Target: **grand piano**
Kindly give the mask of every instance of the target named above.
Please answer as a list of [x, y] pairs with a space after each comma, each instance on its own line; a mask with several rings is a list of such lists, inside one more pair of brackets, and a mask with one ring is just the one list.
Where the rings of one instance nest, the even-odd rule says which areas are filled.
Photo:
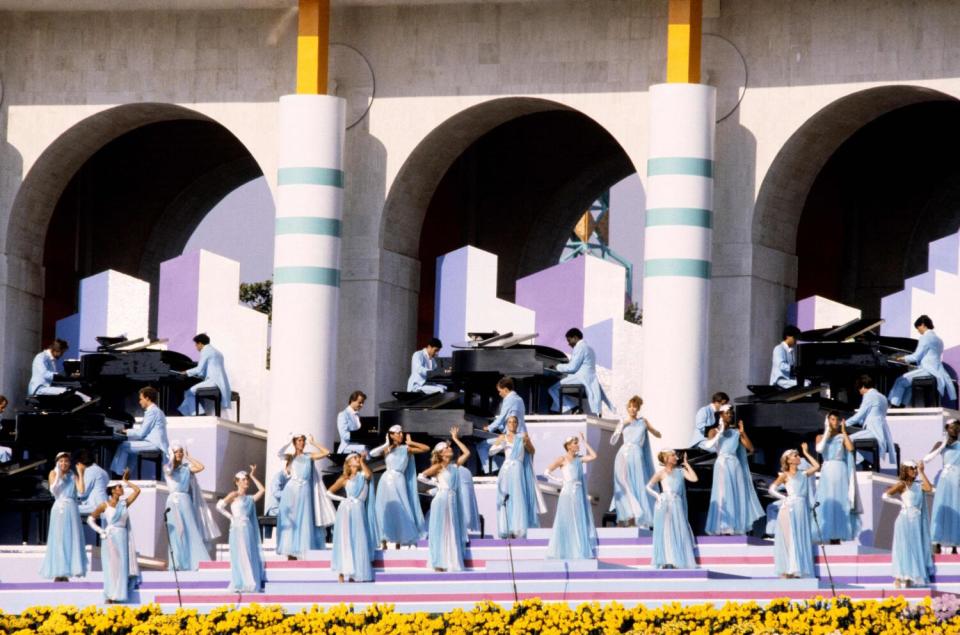
[[499, 401], [495, 386], [500, 377], [507, 376], [514, 378], [516, 392], [524, 398], [529, 413], [539, 411], [542, 392], [559, 377], [553, 367], [567, 359], [566, 355], [554, 348], [526, 343], [537, 334], [515, 335], [511, 333], [469, 333], [471, 341], [455, 347], [451, 359], [443, 361], [428, 377], [429, 382], [445, 385], [447, 392], [431, 395], [419, 393], [394, 392], [395, 400], [379, 404], [380, 415], [378, 433], [383, 435], [390, 426], [398, 424], [408, 431], [439, 437], [447, 436], [451, 427], [457, 426], [462, 434], [490, 436], [481, 429], [496, 413]]
[[804, 332], [799, 336], [795, 354], [797, 387], [785, 391], [772, 386], [749, 386], [753, 394], [736, 398], [736, 416], [743, 420], [751, 440], [764, 451], [757, 457], [769, 473], [776, 473], [780, 454], [787, 448], [797, 448], [803, 440], [812, 444], [815, 436], [823, 430], [824, 418], [829, 411], [836, 410], [848, 417], [860, 405], [861, 397], [855, 386], [857, 378], [865, 374], [872, 378], [878, 391], [887, 392], [895, 379], [911, 367], [895, 358], [916, 350], [917, 340], [880, 336], [875, 332], [884, 321], [873, 318], [853, 320], [837, 327]]
[[[97, 351], [64, 363], [64, 374], [56, 377], [51, 385], [67, 388], [68, 392], [58, 395], [38, 395], [28, 398], [30, 409], [17, 414], [13, 436], [13, 445], [18, 457], [25, 452], [32, 456], [52, 458], [58, 451], [89, 447], [97, 450], [101, 463], [114, 447], [125, 438], [120, 432], [133, 425], [134, 419], [130, 412], [138, 410], [137, 395], [140, 388], [151, 385], [160, 391], [160, 407], [166, 411], [176, 407], [185, 389], [197, 380], [185, 376], [182, 372], [195, 364], [190, 358], [174, 351], [146, 348], [157, 343], [102, 337]], [[89, 401], [82, 399], [77, 392], [92, 397]]]

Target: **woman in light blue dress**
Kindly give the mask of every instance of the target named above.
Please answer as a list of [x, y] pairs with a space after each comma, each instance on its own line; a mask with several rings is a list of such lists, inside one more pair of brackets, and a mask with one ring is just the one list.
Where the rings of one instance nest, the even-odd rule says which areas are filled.
[[[886, 490], [882, 496], [884, 501], [899, 504], [901, 508], [895, 523], [892, 550], [892, 568], [894, 583], [897, 588], [929, 584], [934, 568], [932, 554], [929, 524], [926, 511], [925, 494], [933, 491], [933, 487], [926, 475], [922, 461], [918, 464], [911, 461], [905, 461], [901, 464], [898, 482]], [[917, 482], [918, 473], [922, 482]]]
[[[813, 522], [812, 515], [813, 503], [809, 479], [819, 470], [820, 464], [809, 454], [807, 444], [803, 443], [800, 448], [811, 467], [800, 471], [801, 456], [796, 450], [788, 450], [781, 456], [781, 472], [769, 488], [770, 495], [782, 501], [777, 518], [774, 543], [775, 571], [782, 578], [802, 578], [815, 577], [813, 553]], [[786, 496], [779, 492], [781, 487], [786, 489]]]
[[[360, 454], [350, 454], [345, 461], [342, 475], [328, 488], [328, 496], [340, 502], [336, 512], [332, 550], [331, 569], [338, 574], [339, 582], [365, 582], [373, 580], [372, 563], [377, 545], [377, 534], [375, 524], [375, 499], [372, 482], [372, 473]], [[341, 497], [335, 493], [342, 490], [345, 494]]]
[[518, 434], [518, 417], [510, 415], [506, 421], [507, 432], [499, 437], [490, 449], [490, 454], [505, 453], [505, 459], [499, 470], [497, 478], [497, 518], [498, 534], [500, 538], [525, 538], [529, 527], [539, 527], [539, 512], [537, 484], [530, 470], [525, 469], [525, 458], [534, 456], [535, 449], [527, 434]]
[[704, 444], [706, 448], [717, 446], [717, 455], [714, 466], [712, 487], [705, 532], [711, 535], [737, 535], [749, 533], [755, 521], [765, 515], [754, 488], [747, 460], [747, 452], [753, 452], [753, 446], [744, 429], [743, 422], [739, 421], [736, 428], [732, 428], [733, 410], [728, 404], [720, 407], [720, 426], [717, 434]]
[[87, 560], [83, 530], [78, 507], [77, 495], [84, 492], [83, 467], [78, 465], [78, 475], [72, 471], [70, 453], [62, 452], [55, 457], [55, 467], [48, 475], [49, 489], [55, 500], [50, 513], [49, 528], [45, 554], [41, 565], [40, 576], [60, 582], [68, 581], [69, 577], [83, 577], [87, 570]]
[[659, 439], [662, 435], [644, 418], [638, 415], [643, 402], [639, 396], [633, 396], [627, 403], [628, 419], [619, 423], [610, 440], [611, 445], [618, 443], [622, 434], [623, 442], [615, 457], [613, 482], [614, 490], [609, 511], [616, 511], [618, 525], [623, 526], [652, 527], [653, 523], [654, 509], [654, 500], [644, 488], [655, 472], [651, 449], [647, 437], [648, 433]]
[[463, 536], [465, 543], [469, 543], [469, 532], [473, 532], [479, 534], [481, 528], [480, 523], [480, 516], [473, 479], [473, 473], [465, 466], [461, 465], [459, 468], [459, 499], [461, 506], [461, 512], [464, 518], [466, 531]]
[[[255, 504], [264, 496], [265, 488], [255, 475], [256, 465], [251, 465], [248, 472], [242, 471], [235, 474], [234, 481], [236, 489], [217, 503], [217, 510], [230, 520], [229, 540], [231, 571], [231, 580], [228, 588], [231, 592], [242, 593], [258, 592], [263, 590], [265, 578], [265, 570], [260, 541], [260, 533]], [[252, 496], [247, 494], [251, 480], [258, 490]]]
[[826, 418], [824, 434], [818, 436], [816, 449], [822, 455], [823, 461], [816, 493], [816, 501], [820, 504], [815, 510], [820, 531], [814, 524], [815, 542], [837, 544], [842, 541], [855, 539], [859, 533], [861, 524], [860, 517], [862, 510], [858, 494], [855, 469], [855, 455], [853, 443], [847, 433], [845, 423], [836, 412], [831, 412]]
[[190, 570], [198, 570], [200, 562], [210, 560], [206, 543], [212, 541], [221, 534], [214, 521], [212, 515], [203, 498], [195, 474], [203, 471], [204, 467], [199, 461], [189, 455], [183, 445], [175, 441], [170, 444], [170, 459], [163, 469], [167, 486], [169, 490], [165, 512], [167, 534], [171, 553], [168, 567], [179, 571]]
[[[110, 483], [107, 488], [107, 501], [99, 504], [87, 518], [87, 524], [101, 536], [101, 556], [103, 572], [104, 593], [107, 603], [120, 603], [128, 601], [131, 590], [139, 585], [140, 575], [134, 538], [130, 527], [128, 509], [140, 495], [140, 489], [133, 483], [129, 481], [129, 469], [125, 469], [121, 483]], [[122, 498], [126, 487], [133, 491], [126, 499]], [[103, 522], [102, 528], [98, 520]]]
[[415, 545], [424, 535], [424, 520], [418, 494], [416, 469], [414, 455], [429, 451], [429, 446], [411, 440], [410, 435], [405, 436], [400, 426], [396, 425], [389, 429], [386, 442], [383, 446], [371, 450], [370, 455], [375, 457], [385, 454], [386, 469], [380, 478], [376, 493], [376, 526], [381, 547], [385, 550], [388, 542], [395, 543], [398, 550], [401, 545]]
[[[546, 475], [550, 480], [558, 481], [552, 475], [553, 471], [561, 468], [562, 484], [557, 503], [553, 532], [549, 541], [546, 557], [550, 559], [596, 559], [597, 534], [586, 487], [584, 472], [584, 464], [594, 461], [597, 456], [581, 432], [579, 437], [570, 437], [565, 440], [563, 446], [566, 453], [551, 464], [546, 471]], [[581, 443], [587, 451], [582, 458], [579, 454]]]
[[[698, 477], [687, 461], [686, 453], [683, 455], [682, 469], [676, 469], [679, 461], [674, 450], [665, 450], [658, 453], [658, 460], [663, 467], [654, 474], [646, 485], [646, 491], [656, 500], [653, 525], [653, 555], [651, 563], [655, 568], [672, 569], [689, 569], [696, 568], [696, 559], [694, 551], [695, 541], [688, 519], [685, 481], [698, 482]], [[660, 486], [659, 492], [654, 488], [658, 482]]]
[[938, 455], [942, 458], [943, 467], [937, 478], [931, 514], [931, 539], [935, 547], [935, 552], [939, 553], [942, 547], [951, 547], [954, 555], [960, 542], [960, 441], [960, 423], [955, 419], [948, 422], [945, 427], [945, 438], [934, 447], [933, 451], [924, 458], [924, 462], [930, 461]]
[[459, 439], [458, 430], [455, 426], [451, 431], [451, 441], [459, 447], [461, 454], [454, 463], [454, 451], [450, 444], [443, 442], [438, 443], [433, 450], [431, 458], [432, 464], [417, 479], [433, 485], [436, 478], [437, 490], [430, 507], [428, 528], [429, 564], [436, 571], [462, 571], [464, 566], [466, 523], [459, 500], [460, 492], [460, 467], [469, 459], [470, 451]]
[[[311, 550], [325, 547], [326, 529], [334, 523], [335, 513], [332, 504], [326, 495], [315, 462], [329, 455], [330, 451], [316, 443], [312, 435], [297, 434], [292, 436], [289, 443], [278, 453], [285, 461], [285, 471], [289, 479], [282, 492], [277, 520], [277, 542], [276, 553], [290, 560], [302, 558]], [[306, 454], [305, 449], [308, 442], [316, 451]]]

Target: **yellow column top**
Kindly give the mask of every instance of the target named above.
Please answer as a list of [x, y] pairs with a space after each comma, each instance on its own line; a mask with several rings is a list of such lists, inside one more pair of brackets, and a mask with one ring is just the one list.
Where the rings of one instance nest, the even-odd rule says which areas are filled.
[[296, 93], [301, 94], [326, 94], [328, 85], [329, 36], [330, 12], [330, 0], [299, 0], [298, 36], [297, 41], [297, 82]]
[[702, 0], [669, 0], [667, 63], [667, 73], [666, 82], [671, 83], [699, 83], [701, 66], [702, 16]]

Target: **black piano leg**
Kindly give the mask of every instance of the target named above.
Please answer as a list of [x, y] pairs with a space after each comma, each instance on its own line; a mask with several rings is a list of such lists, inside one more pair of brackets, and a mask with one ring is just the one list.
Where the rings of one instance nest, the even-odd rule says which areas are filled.
[[[28, 509], [21, 509], [22, 544], [28, 544], [30, 526], [31, 514]], [[40, 538], [38, 530], [38, 544], [42, 544]]]

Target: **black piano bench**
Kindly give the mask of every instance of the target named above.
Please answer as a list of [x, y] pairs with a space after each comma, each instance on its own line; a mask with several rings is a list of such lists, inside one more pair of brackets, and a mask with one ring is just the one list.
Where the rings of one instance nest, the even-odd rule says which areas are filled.
[[914, 378], [912, 383], [911, 398], [911, 406], [915, 408], [937, 407], [941, 406], [940, 395], [936, 378], [932, 376]]
[[261, 541], [268, 539], [272, 536], [274, 529], [277, 525], [277, 516], [259, 516], [258, 521], [261, 537]]
[[584, 407], [584, 403], [587, 402], [587, 395], [585, 387], [579, 384], [560, 385], [560, 406], [562, 411], [565, 403], [565, 397], [571, 397], [577, 400], [579, 410], [584, 413], [588, 410]]
[[[880, 472], [880, 467], [881, 457], [877, 440], [870, 438], [865, 438], [861, 439], [853, 439], [854, 451], [865, 455], [869, 455], [869, 460], [872, 472]], [[896, 470], [899, 472], [901, 457], [899, 444], [894, 444], [896, 459]]]
[[[221, 394], [219, 388], [215, 387], [201, 388], [196, 391], [196, 404], [195, 415], [199, 417], [199, 411], [201, 400], [213, 400], [215, 415], [219, 418], [221, 415]], [[231, 402], [236, 403], [237, 422], [240, 422], [240, 395], [235, 391], [231, 391]]]
[[137, 454], [137, 480], [145, 480], [143, 476], [143, 462], [152, 463], [154, 467], [154, 476], [155, 480], [159, 481], [163, 478], [162, 474], [163, 454], [161, 450], [148, 450]]

